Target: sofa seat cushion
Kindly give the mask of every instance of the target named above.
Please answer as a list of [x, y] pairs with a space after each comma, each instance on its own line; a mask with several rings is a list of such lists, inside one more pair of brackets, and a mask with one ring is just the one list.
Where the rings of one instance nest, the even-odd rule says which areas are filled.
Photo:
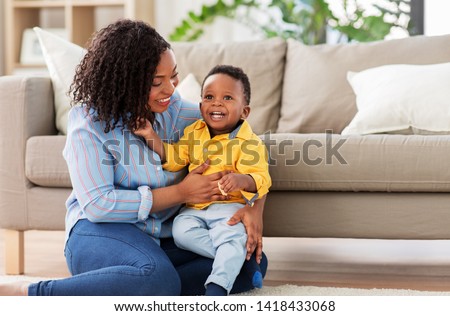
[[[271, 191], [283, 190], [302, 191], [340, 191], [417, 192], [450, 192], [450, 162], [447, 158], [450, 154], [450, 136], [442, 135], [386, 135], [344, 136], [336, 134], [307, 134], [281, 133], [262, 136], [270, 152], [272, 184]], [[26, 149], [26, 177], [33, 183], [40, 186], [49, 187], [71, 188], [70, 176], [62, 153], [65, 143], [66, 136], [37, 136], [28, 139]]]
[[26, 145], [25, 172], [27, 179], [36, 185], [48, 187], [72, 188], [67, 166], [62, 154], [63, 149], [66, 141], [66, 136], [57, 135], [55, 136], [37, 136], [29, 138]]
[[281, 133], [261, 136], [269, 147], [271, 164], [270, 171], [272, 178], [272, 190], [341, 191], [416, 192], [450, 192], [450, 137], [443, 135], [439, 136], [407, 135], [391, 135], [381, 134], [362, 136], [344, 136], [337, 134], [301, 134]]

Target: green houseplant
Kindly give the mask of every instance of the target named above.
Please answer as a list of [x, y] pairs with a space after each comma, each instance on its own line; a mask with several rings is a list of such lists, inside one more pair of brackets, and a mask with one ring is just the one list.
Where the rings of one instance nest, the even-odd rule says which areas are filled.
[[[346, 40], [363, 42], [384, 39], [390, 32], [393, 27], [399, 27], [409, 31], [410, 27], [409, 18], [410, 0], [386, 0], [383, 5], [379, 4], [372, 4], [369, 9], [374, 12], [367, 15], [367, 5], [363, 7], [357, 0], [342, 0], [338, 3], [341, 15], [337, 16], [330, 7], [330, 1], [322, 0], [273, 0], [269, 1], [253, 0], [238, 0], [230, 1], [218, 0], [215, 4], [202, 6], [200, 13], [190, 11], [186, 17], [170, 36], [171, 41], [194, 41], [202, 35], [205, 26], [212, 23], [218, 16], [233, 19], [250, 26], [257, 32], [261, 32], [267, 37], [278, 36], [284, 38], [294, 38], [306, 44], [315, 44], [324, 43], [326, 39], [326, 29], [330, 28], [339, 31]], [[401, 23], [406, 17], [407, 23]]]

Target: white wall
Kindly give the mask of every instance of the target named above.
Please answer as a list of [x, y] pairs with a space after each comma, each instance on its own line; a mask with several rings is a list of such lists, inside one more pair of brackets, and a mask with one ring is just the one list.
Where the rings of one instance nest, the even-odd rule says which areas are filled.
[[3, 14], [4, 0], [0, 0], [0, 76], [4, 75], [4, 66], [5, 62], [4, 49], [5, 49], [4, 44], [5, 39], [4, 28], [4, 16]]
[[424, 20], [424, 31], [425, 35], [437, 35], [450, 34], [450, 1], [446, 0], [424, 0], [424, 9], [425, 13]]

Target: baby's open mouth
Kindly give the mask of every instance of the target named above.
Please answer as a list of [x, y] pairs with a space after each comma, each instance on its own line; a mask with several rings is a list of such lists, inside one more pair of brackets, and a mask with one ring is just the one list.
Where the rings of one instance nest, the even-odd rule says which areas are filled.
[[210, 117], [213, 119], [221, 119], [225, 117], [225, 114], [223, 112], [215, 111], [210, 113]]

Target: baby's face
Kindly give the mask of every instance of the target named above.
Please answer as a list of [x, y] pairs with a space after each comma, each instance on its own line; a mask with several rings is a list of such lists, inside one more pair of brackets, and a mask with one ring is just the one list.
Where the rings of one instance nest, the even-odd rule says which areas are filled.
[[206, 79], [203, 86], [202, 100], [200, 109], [204, 120], [208, 124], [211, 136], [230, 133], [241, 119], [246, 119], [249, 113], [250, 109], [245, 100], [243, 85], [240, 81], [233, 78], [225, 74], [214, 74]]

